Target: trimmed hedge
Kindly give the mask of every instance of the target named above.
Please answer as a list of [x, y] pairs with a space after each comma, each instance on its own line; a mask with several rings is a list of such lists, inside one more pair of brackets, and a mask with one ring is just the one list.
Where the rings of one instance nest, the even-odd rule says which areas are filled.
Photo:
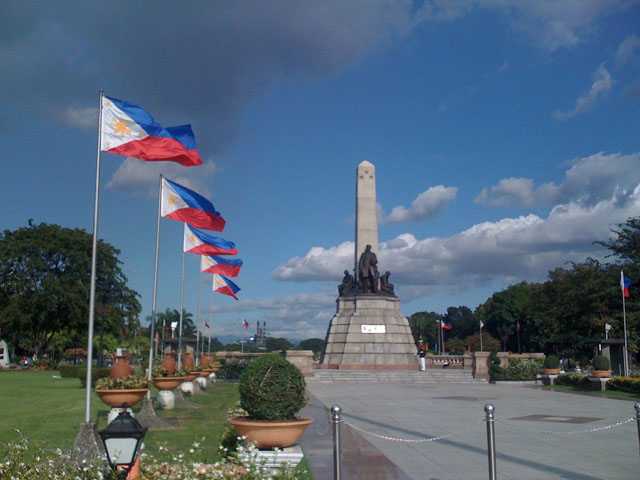
[[567, 373], [559, 375], [556, 379], [556, 384], [559, 385], [575, 386], [586, 387], [590, 387], [590, 383], [588, 375], [581, 374], [577, 373]]
[[86, 374], [86, 367], [83, 365], [75, 365], [70, 364], [66, 365], [59, 365], [58, 369], [62, 378], [79, 378], [79, 373], [81, 369], [85, 369], [85, 376]]
[[603, 371], [608, 371], [610, 368], [610, 362], [608, 358], [603, 355], [596, 355], [593, 360], [592, 364], [594, 369], [596, 370]]
[[221, 364], [220, 368], [216, 374], [216, 378], [220, 379], [231, 380], [238, 380], [244, 370], [247, 366], [249, 362], [242, 360], [240, 361], [234, 360], [222, 363]]
[[[100, 368], [92, 368], [92, 383], [91, 387], [94, 388], [97, 380], [101, 378], [110, 377], [110, 367], [102, 367]], [[86, 388], [86, 379], [87, 371], [86, 366], [82, 366], [78, 373], [78, 377], [80, 381], [83, 388]]]
[[549, 355], [545, 357], [544, 362], [544, 368], [549, 369], [555, 369], [559, 368], [559, 360], [557, 356], [553, 355]]
[[297, 412], [305, 405], [307, 400], [305, 393], [306, 384], [302, 373], [297, 367], [278, 354], [269, 354], [253, 359], [245, 369], [240, 377], [239, 392], [241, 406], [253, 420], [286, 420], [294, 418]]
[[629, 393], [640, 394], [640, 378], [636, 377], [614, 377], [608, 381], [607, 386], [614, 390], [617, 390]]

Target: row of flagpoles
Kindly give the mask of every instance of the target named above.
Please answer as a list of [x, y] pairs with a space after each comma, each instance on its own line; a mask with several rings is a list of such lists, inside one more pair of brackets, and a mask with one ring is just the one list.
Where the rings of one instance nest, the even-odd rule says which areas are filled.
[[[89, 307], [85, 422], [89, 423], [91, 419], [91, 393], [97, 250], [101, 151], [132, 157], [148, 161], [172, 161], [188, 167], [202, 164], [190, 125], [165, 127], [155, 122], [152, 116], [138, 105], [108, 97], [100, 90], [99, 95], [98, 144], [96, 166], [95, 195]], [[200, 272], [212, 273], [211, 310], [213, 310], [213, 293], [217, 292], [231, 296], [237, 300], [236, 293], [241, 289], [227, 277], [237, 277], [242, 266], [242, 260], [223, 257], [238, 254], [234, 243], [208, 234], [202, 230], [222, 231], [227, 223], [210, 201], [196, 192], [169, 180], [160, 175], [153, 294], [150, 333], [150, 346], [148, 378], [152, 378], [159, 256], [160, 219], [164, 217], [184, 222], [178, 356], [178, 364], [181, 365], [181, 353], [184, 287], [184, 265], [185, 253], [201, 254]], [[198, 327], [197, 335], [199, 340], [199, 302], [198, 298]]]

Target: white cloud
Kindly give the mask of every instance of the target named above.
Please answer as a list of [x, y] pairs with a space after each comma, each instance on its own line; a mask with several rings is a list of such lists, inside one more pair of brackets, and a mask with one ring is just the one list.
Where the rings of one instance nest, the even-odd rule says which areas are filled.
[[73, 107], [68, 107], [67, 110], [62, 113], [62, 118], [65, 123], [70, 126], [84, 128], [82, 129], [98, 128], [98, 107], [79, 108]]
[[[401, 299], [407, 300], [432, 293], [435, 289], [450, 288], [464, 289], [494, 281], [539, 281], [544, 279], [548, 271], [569, 261], [583, 261], [587, 256], [600, 257], [605, 253], [602, 247], [592, 244], [596, 240], [608, 238], [612, 227], [637, 214], [640, 208], [640, 181], [638, 164], [640, 155], [605, 155], [601, 153], [577, 161], [568, 171], [564, 182], [559, 186], [547, 184], [536, 189], [525, 179], [507, 179], [503, 184], [504, 192], [514, 192], [516, 185], [524, 185], [525, 193], [517, 198], [530, 202], [537, 197], [570, 198], [564, 202], [555, 204], [546, 217], [533, 214], [477, 224], [466, 230], [449, 237], [432, 237], [420, 239], [408, 232], [379, 245], [379, 269], [392, 271], [392, 280]], [[271, 274], [277, 280], [339, 282], [344, 268], [350, 268], [353, 262], [354, 242], [345, 242], [338, 246], [330, 248], [314, 247], [303, 257], [294, 257]], [[623, 171], [617, 176], [611, 173], [620, 167]]]
[[635, 34], [630, 34], [621, 42], [616, 52], [614, 59], [616, 66], [621, 66], [629, 62], [632, 58], [636, 56], [636, 52], [640, 46], [640, 38]]
[[598, 202], [610, 198], [623, 198], [640, 183], [640, 153], [625, 155], [620, 153], [606, 154], [600, 152], [590, 156], [574, 160], [570, 169], [566, 171], [564, 181], [558, 185], [551, 182], [543, 184], [534, 189], [533, 179], [521, 178], [508, 178], [500, 180], [498, 184], [488, 189], [483, 189], [476, 199], [476, 203], [498, 206], [515, 207], [548, 206], [574, 201], [587, 205], [593, 205]]
[[131, 194], [145, 194], [151, 197], [157, 197], [159, 181], [159, 175], [162, 174], [173, 181], [196, 191], [207, 198], [212, 195], [211, 181], [206, 178], [218, 170], [215, 163], [210, 160], [205, 162], [196, 169], [182, 166], [174, 162], [147, 162], [129, 157], [124, 160], [111, 179], [107, 184], [107, 188], [119, 189]]
[[594, 74], [591, 89], [584, 95], [577, 99], [575, 107], [571, 110], [564, 112], [559, 110], [554, 113], [552, 117], [562, 120], [574, 117], [574, 116], [585, 113], [591, 110], [596, 102], [611, 90], [613, 83], [612, 77], [602, 63]]
[[384, 223], [415, 223], [432, 219], [442, 212], [452, 200], [456, 198], [457, 192], [457, 187], [444, 187], [442, 184], [437, 186], [431, 187], [419, 195], [408, 209], [403, 206], [395, 206], [388, 217], [384, 218]]

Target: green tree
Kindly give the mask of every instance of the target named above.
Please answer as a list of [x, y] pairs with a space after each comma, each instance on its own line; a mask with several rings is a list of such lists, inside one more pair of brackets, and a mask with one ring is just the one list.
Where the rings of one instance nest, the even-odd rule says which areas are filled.
[[292, 348], [293, 344], [288, 340], [284, 338], [268, 337], [265, 340], [265, 348], [267, 352], [271, 352], [275, 350], [288, 350]]
[[[0, 325], [8, 332], [9, 340], [22, 351], [40, 353], [45, 351], [56, 334], [64, 332], [69, 334], [69, 347], [75, 347], [75, 340], [83, 337], [86, 344], [92, 245], [92, 236], [82, 229], [73, 229], [43, 223], [11, 231], [6, 229], [0, 236]], [[140, 311], [137, 292], [127, 287], [127, 279], [120, 267], [119, 250], [99, 239], [97, 255], [96, 290], [96, 307], [105, 309], [109, 329], [123, 338], [123, 326], [136, 321]]]
[[478, 330], [479, 324], [476, 320], [473, 312], [467, 306], [460, 306], [458, 307], [449, 307], [446, 314], [443, 316], [443, 320], [452, 325], [452, 332], [456, 338], [462, 339], [471, 335]]
[[438, 341], [438, 323], [444, 316], [434, 312], [417, 312], [409, 317], [409, 324], [415, 343], [417, 344], [420, 338], [433, 349]]
[[[180, 316], [179, 310], [175, 309], [166, 308], [164, 312], [156, 312], [156, 324], [155, 329], [162, 338], [164, 331], [164, 338], [171, 338], [171, 324], [175, 322], [176, 328], [174, 335], [177, 339]], [[183, 308], [183, 334], [183, 338], [194, 337], [196, 336], [196, 327], [193, 321], [193, 314]], [[149, 324], [151, 323], [151, 317], [149, 314], [146, 319]]]
[[528, 348], [528, 334], [530, 326], [529, 314], [530, 310], [529, 303], [532, 291], [535, 287], [524, 282], [517, 285], [513, 285], [502, 291], [494, 293], [486, 302], [478, 307], [475, 312], [476, 321], [480, 319], [484, 324], [484, 330], [495, 338], [500, 338], [503, 343], [503, 349], [517, 351], [517, 344], [516, 329], [519, 322], [521, 329], [521, 345], [526, 352]]
[[615, 256], [623, 261], [633, 263], [640, 266], [640, 217], [631, 217], [624, 223], [618, 225], [618, 229], [612, 229], [613, 237], [606, 241], [596, 241], [595, 243], [602, 245], [612, 252], [611, 256]]
[[309, 338], [311, 339], [306, 339], [300, 342], [297, 348], [301, 350], [309, 350], [313, 351], [314, 355], [319, 355], [323, 352], [325, 342], [323, 339], [315, 338]]

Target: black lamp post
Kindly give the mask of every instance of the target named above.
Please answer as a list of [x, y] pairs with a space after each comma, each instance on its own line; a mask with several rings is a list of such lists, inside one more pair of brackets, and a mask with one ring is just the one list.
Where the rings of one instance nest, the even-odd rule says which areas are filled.
[[133, 418], [127, 409], [129, 405], [123, 404], [124, 409], [105, 429], [98, 431], [104, 445], [109, 465], [116, 473], [120, 477], [125, 478], [135, 463], [141, 443], [147, 431], [147, 428], [143, 428], [137, 420]]

